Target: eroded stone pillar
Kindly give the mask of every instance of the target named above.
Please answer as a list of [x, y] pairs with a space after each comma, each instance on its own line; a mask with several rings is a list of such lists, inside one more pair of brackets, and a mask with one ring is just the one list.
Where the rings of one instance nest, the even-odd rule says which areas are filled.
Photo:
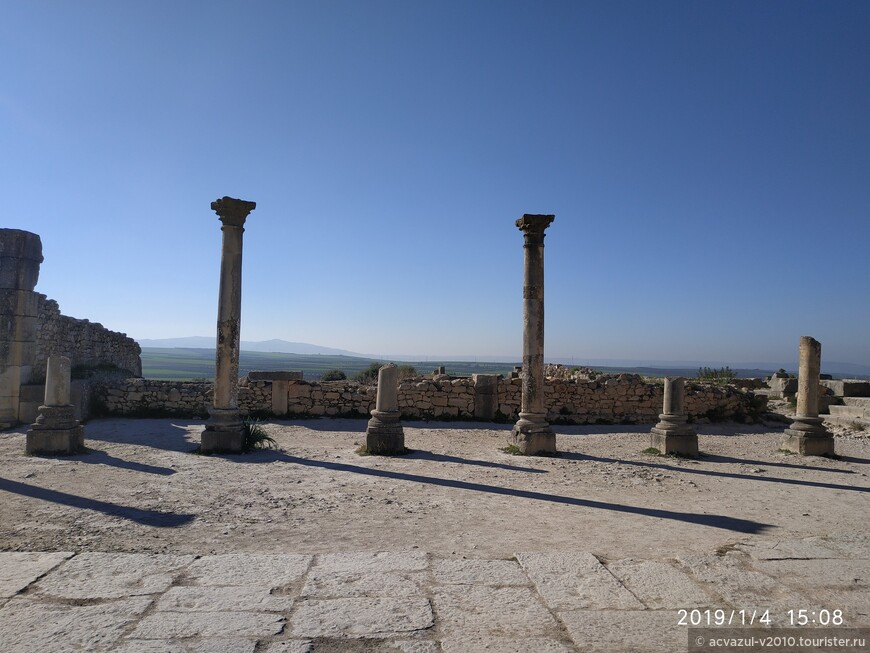
[[0, 229], [0, 428], [8, 428], [19, 423], [20, 385], [30, 381], [32, 366], [35, 356], [38, 309], [38, 295], [33, 292], [38, 279], [40, 265], [43, 260], [41, 240], [37, 234], [15, 229]]
[[366, 449], [368, 453], [378, 455], [395, 455], [405, 453], [404, 436], [403, 430], [400, 420], [400, 414], [398, 400], [398, 367], [391, 363], [380, 367], [378, 375], [378, 385], [376, 399], [376, 408], [370, 412], [372, 416], [368, 423], [366, 434]]
[[546, 410], [544, 404], [544, 231], [555, 219], [555, 215], [534, 215], [526, 214], [515, 223], [524, 234], [523, 341], [522, 393], [520, 417], [513, 429], [514, 444], [526, 455], [552, 454], [556, 452], [555, 436], [546, 420]]
[[659, 417], [659, 421], [651, 430], [651, 447], [655, 448], [665, 454], [674, 454], [691, 457], [699, 457], [697, 433], [687, 423], [687, 417], [684, 406], [685, 402], [685, 380], [680, 377], [667, 377], [664, 383], [663, 411]]
[[204, 453], [219, 452], [240, 453], [243, 447], [243, 427], [238, 406], [238, 374], [239, 362], [243, 234], [245, 221], [250, 212], [255, 209], [257, 203], [226, 197], [211, 202], [211, 207], [217, 214], [222, 224], [222, 245], [220, 285], [218, 307], [215, 379], [213, 405], [209, 410], [210, 417], [202, 436], [201, 449]]
[[799, 370], [796, 413], [794, 422], [785, 430], [781, 448], [804, 455], [834, 456], [834, 439], [824, 426], [818, 412], [821, 351], [821, 344], [812, 337], [802, 336], [800, 340], [799, 359]]
[[44, 405], [39, 407], [37, 419], [26, 433], [26, 454], [34, 454], [67, 455], [76, 453], [84, 447], [83, 428], [75, 417], [75, 409], [70, 400], [71, 368], [70, 358], [62, 356], [50, 356], [47, 362], [47, 366]]

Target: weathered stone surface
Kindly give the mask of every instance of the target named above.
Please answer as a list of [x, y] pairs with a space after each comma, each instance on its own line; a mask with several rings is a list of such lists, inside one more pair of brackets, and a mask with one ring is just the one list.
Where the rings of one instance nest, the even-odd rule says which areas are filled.
[[175, 639], [153, 640], [136, 640], [130, 639], [126, 640], [117, 648], [113, 649], [111, 653], [255, 653], [257, 640], [235, 639], [219, 639], [211, 638], [197, 641]]
[[677, 609], [681, 608], [722, 607], [717, 602], [716, 597], [711, 595], [684, 573], [666, 562], [643, 560], [626, 559], [606, 564], [609, 571], [638, 599], [649, 609]]
[[532, 637], [527, 637], [516, 639], [511, 639], [503, 637], [472, 637], [458, 638], [448, 634], [442, 643], [442, 650], [447, 653], [575, 653], [575, 649], [567, 644], [556, 639], [548, 639]]
[[314, 569], [308, 576], [301, 592], [301, 596], [323, 598], [347, 598], [363, 596], [376, 597], [422, 596], [422, 587], [426, 580], [425, 572], [336, 573], [332, 572], [324, 573]]
[[129, 637], [133, 639], [169, 639], [195, 637], [254, 638], [266, 637], [280, 633], [284, 626], [284, 618], [278, 614], [255, 612], [155, 612], [143, 618]]
[[263, 649], [263, 653], [315, 653], [313, 643], [309, 640], [291, 640], [287, 641], [275, 642], [269, 644]]
[[171, 588], [161, 596], [155, 607], [156, 611], [193, 612], [221, 612], [240, 611], [281, 612], [291, 610], [294, 601], [289, 597], [272, 595], [265, 586], [177, 586]]
[[478, 636], [483, 637], [495, 636], [513, 638], [554, 636], [558, 631], [557, 622], [538, 598], [531, 587], [508, 587], [500, 588], [460, 585], [435, 588], [433, 600], [443, 631], [454, 637]]
[[459, 559], [455, 560], [439, 560], [434, 563], [433, 568], [434, 576], [437, 583], [449, 585], [487, 585], [492, 586], [529, 585], [530, 581], [518, 563], [512, 560], [492, 560]]
[[376, 597], [372, 598], [347, 598], [299, 602], [291, 619], [292, 635], [304, 637], [362, 637], [369, 638], [392, 637], [428, 629], [434, 625], [434, 616], [428, 600], [422, 597], [401, 597], [397, 598]]
[[619, 583], [609, 571], [590, 553], [555, 552], [551, 553], [523, 553], [516, 556], [522, 566], [549, 607], [555, 610], [578, 609], [618, 609], [622, 610], [643, 609], [643, 604]]
[[143, 614], [153, 600], [149, 597], [134, 597], [99, 603], [94, 605], [72, 605], [65, 603], [44, 602], [17, 596], [0, 608], [0, 622], [3, 641], [7, 643], [15, 642], [15, 653], [37, 653], [79, 651], [108, 651], [122, 635], [127, 627]]
[[561, 612], [559, 616], [579, 650], [585, 653], [611, 653], [618, 651], [637, 653], [669, 653], [685, 650], [687, 639], [687, 627], [676, 626], [677, 616], [673, 610], [655, 611], [635, 611], [617, 610], [591, 611], [590, 610]]
[[311, 573], [360, 573], [365, 574], [385, 572], [412, 571], [424, 570], [429, 566], [426, 553], [418, 551], [407, 551], [405, 552], [360, 552], [334, 553], [319, 555]]
[[71, 599], [105, 599], [154, 594], [166, 591], [173, 582], [173, 578], [193, 560], [194, 556], [100, 553], [81, 553], [66, 562], [58, 569], [33, 585], [31, 590], [35, 595]]
[[798, 603], [810, 608], [807, 597], [791, 589], [764, 573], [748, 568], [746, 564], [732, 555], [725, 556], [705, 555], [688, 555], [680, 557], [680, 561], [698, 582], [703, 584], [710, 593], [720, 596], [723, 600], [722, 608], [729, 606], [734, 609], [751, 612], [756, 609], [761, 616], [767, 610], [777, 626], [785, 626], [786, 611]]
[[312, 560], [312, 556], [292, 554], [226, 554], [222, 555], [205, 556], [188, 565], [185, 576], [194, 585], [207, 586], [225, 586], [264, 585], [271, 589], [278, 588], [299, 581], [306, 572]]
[[0, 598], [13, 596], [72, 556], [72, 552], [41, 553], [19, 552], [0, 552]]

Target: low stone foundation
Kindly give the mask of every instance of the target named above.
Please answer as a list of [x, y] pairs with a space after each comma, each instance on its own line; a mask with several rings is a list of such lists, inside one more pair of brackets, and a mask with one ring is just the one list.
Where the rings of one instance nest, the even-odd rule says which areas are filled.
[[[556, 424], [637, 423], [656, 422], [662, 405], [664, 383], [647, 381], [638, 375], [623, 374], [587, 380], [548, 379], [545, 384], [545, 402], [548, 422]], [[520, 407], [521, 379], [486, 375], [454, 378], [442, 374], [433, 378], [418, 378], [402, 381], [397, 390], [402, 419], [516, 421]], [[242, 414], [260, 416], [353, 416], [368, 417], [375, 406], [377, 386], [347, 380], [321, 383], [317, 381], [254, 381], [245, 377], [239, 383], [239, 406]], [[105, 382], [92, 388], [96, 414], [141, 416], [154, 415], [206, 418], [212, 401], [213, 385], [209, 382], [176, 382], [133, 378]], [[731, 386], [720, 386], [685, 382], [685, 409], [690, 419], [709, 417], [713, 419], [750, 419], [765, 409], [766, 397]], [[276, 388], [282, 393], [273, 398]]]

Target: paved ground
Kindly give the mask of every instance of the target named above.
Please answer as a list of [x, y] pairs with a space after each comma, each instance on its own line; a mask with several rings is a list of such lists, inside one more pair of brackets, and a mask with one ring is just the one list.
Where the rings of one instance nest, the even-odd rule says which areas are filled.
[[420, 551], [338, 553], [317, 555], [271, 554], [178, 555], [110, 553], [0, 553], [0, 621], [5, 651], [34, 653], [81, 651], [132, 653], [298, 653], [314, 651], [367, 651], [415, 653], [495, 651], [510, 652], [685, 651], [690, 620], [729, 619], [735, 624], [769, 614], [773, 626], [789, 626], [789, 609], [836, 620], [841, 609], [848, 626], [870, 626], [866, 543], [828, 543], [813, 539], [775, 542], [763, 547], [743, 547], [710, 555], [688, 555], [670, 563], [632, 559], [602, 561], [587, 552], [521, 553], [507, 560], [436, 556]]
[[[560, 427], [560, 458], [515, 458], [502, 452], [506, 431], [493, 426], [406, 424], [406, 441], [417, 453], [399, 458], [360, 457], [354, 453], [365, 422], [330, 420], [270, 423], [280, 449], [238, 458], [192, 456], [202, 425], [161, 420], [97, 420], [87, 425], [89, 454], [67, 458], [25, 457], [22, 428], [0, 436], [0, 653], [157, 653], [552, 652], [729, 650], [687, 648], [689, 624], [743, 625], [769, 617], [771, 627], [790, 626], [803, 616], [826, 637], [847, 628], [870, 628], [869, 439], [863, 435], [837, 437], [838, 460], [806, 459], [777, 452], [778, 433], [770, 428], [709, 425], [702, 428], [700, 462], [652, 456], [643, 452], [649, 437], [636, 427]], [[743, 648], [731, 650], [867, 650], [866, 648]]]

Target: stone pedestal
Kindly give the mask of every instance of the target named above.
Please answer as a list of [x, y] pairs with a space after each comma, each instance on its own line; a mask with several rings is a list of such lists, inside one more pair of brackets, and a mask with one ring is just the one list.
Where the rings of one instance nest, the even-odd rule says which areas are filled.
[[822, 419], [818, 417], [821, 344], [812, 337], [804, 336], [800, 340], [799, 356], [800, 354], [796, 414], [794, 422], [785, 430], [781, 445], [782, 449], [805, 455], [830, 456], [834, 455], [834, 438], [824, 427]]
[[38, 295], [33, 291], [38, 279], [40, 265], [43, 260], [41, 241], [38, 235], [25, 231], [13, 229], [0, 229], [0, 429], [14, 426], [20, 422], [19, 407], [21, 385], [29, 382], [35, 353], [38, 310]]
[[388, 364], [380, 368], [378, 376], [378, 385], [375, 410], [370, 411], [372, 416], [368, 423], [366, 434], [366, 449], [368, 453], [376, 455], [395, 455], [405, 453], [404, 434], [400, 419], [400, 413], [398, 403], [398, 367], [393, 364]]
[[523, 342], [522, 392], [519, 418], [512, 431], [514, 443], [525, 455], [556, 454], [556, 437], [546, 420], [546, 411], [544, 404], [544, 231], [554, 221], [555, 215], [525, 215], [516, 222], [516, 226], [524, 233]]
[[69, 358], [52, 356], [48, 359], [47, 368], [44, 405], [39, 407], [37, 420], [26, 433], [26, 454], [68, 455], [76, 453], [84, 447], [84, 429], [75, 417], [75, 408], [70, 402], [70, 388], [71, 366]]
[[665, 378], [663, 405], [663, 412], [659, 417], [659, 421], [651, 430], [650, 442], [652, 447], [657, 449], [664, 454], [673, 454], [696, 458], [699, 454], [697, 433], [687, 424], [687, 416], [684, 409], [685, 387], [683, 378]]
[[217, 213], [222, 225], [222, 254], [217, 326], [216, 367], [213, 405], [209, 410], [209, 418], [202, 436], [201, 449], [203, 453], [221, 452], [232, 453], [242, 453], [244, 441], [243, 427], [238, 407], [238, 377], [240, 334], [242, 251], [244, 224], [247, 217], [256, 206], [254, 202], [225, 197], [212, 203], [211, 208]]

